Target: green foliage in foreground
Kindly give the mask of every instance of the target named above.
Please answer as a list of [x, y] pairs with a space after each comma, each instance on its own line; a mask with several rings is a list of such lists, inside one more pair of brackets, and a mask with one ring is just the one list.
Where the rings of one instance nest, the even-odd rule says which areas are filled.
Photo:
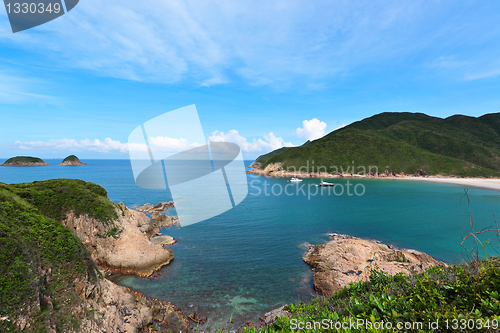
[[107, 191], [102, 187], [93, 183], [80, 180], [62, 179], [53, 179], [55, 180], [39, 181], [29, 183], [6, 185], [0, 183], [0, 189], [3, 187], [26, 201], [40, 212], [40, 214], [59, 221], [63, 220], [68, 212], [73, 211], [77, 216], [86, 214], [99, 220], [106, 226], [118, 217], [115, 211], [115, 206], [107, 197]]
[[[369, 282], [362, 282], [350, 285], [329, 298], [317, 298], [309, 304], [288, 305], [284, 308], [293, 314], [291, 318], [282, 317], [272, 325], [262, 328], [260, 332], [270, 333], [275, 332], [292, 332], [303, 326], [303, 331], [312, 332], [334, 331], [345, 332], [392, 332], [396, 331], [425, 332], [432, 331], [428, 325], [439, 320], [439, 329], [434, 332], [495, 332], [500, 325], [500, 258], [491, 258], [487, 260], [461, 265], [451, 266], [447, 268], [433, 267], [420, 274], [405, 276], [401, 273], [391, 276], [379, 271], [372, 271]], [[379, 329], [381, 322], [393, 324], [393, 329]], [[355, 328], [349, 324], [359, 322], [363, 324]], [[249, 328], [245, 332], [256, 332], [256, 328]], [[404, 322], [412, 324], [405, 329]], [[397, 323], [401, 323], [401, 329], [397, 329]], [[307, 325], [314, 325], [314, 321], [318, 323], [316, 327]], [[335, 322], [340, 329], [335, 329]], [[339, 327], [344, 322], [344, 328]]]
[[7, 160], [4, 164], [9, 164], [17, 162], [36, 163], [45, 163], [42, 159], [34, 157], [24, 156], [16, 156], [18, 157], [14, 157]]
[[78, 157], [74, 155], [71, 155], [67, 157], [63, 160], [63, 164], [65, 162], [72, 162], [79, 161]]
[[0, 317], [7, 316], [10, 321], [0, 321], [0, 332], [15, 331], [11, 321], [22, 316], [28, 317], [31, 327], [24, 331], [37, 332], [46, 332], [48, 327], [56, 327], [58, 332], [78, 331], [78, 318], [70, 312], [72, 305], [79, 301], [73, 283], [76, 278], [86, 279], [90, 282], [97, 280], [95, 265], [85, 247], [77, 237], [61, 223], [66, 213], [72, 210], [78, 215], [85, 214], [99, 219], [102, 223], [112, 225], [112, 221], [117, 218], [113, 204], [107, 199], [105, 190], [98, 185], [78, 180], [57, 179], [26, 184], [15, 184], [9, 185], [0, 183]]
[[[302, 167], [303, 172], [326, 172], [369, 173], [368, 166], [376, 166], [371, 171], [377, 170], [382, 173], [387, 168], [391, 172], [413, 174], [419, 168], [430, 174], [437, 174], [467, 176], [500, 176], [500, 117], [500, 113], [486, 115], [478, 118], [462, 116], [454, 116], [444, 119], [429, 116], [419, 113], [383, 113], [357, 122], [332, 132], [322, 138], [303, 145], [299, 147], [283, 148], [261, 156], [256, 160], [264, 166], [272, 163], [281, 162], [286, 170], [298, 170]], [[320, 171], [317, 167], [324, 167]]]

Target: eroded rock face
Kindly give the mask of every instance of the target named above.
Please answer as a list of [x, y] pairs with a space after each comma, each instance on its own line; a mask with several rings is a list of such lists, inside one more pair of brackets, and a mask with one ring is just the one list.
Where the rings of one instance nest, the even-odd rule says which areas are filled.
[[350, 236], [333, 234], [331, 241], [326, 244], [310, 246], [302, 259], [314, 268], [314, 276], [313, 280], [315, 288], [322, 292], [327, 297], [331, 296], [335, 291], [340, 290], [352, 283], [369, 280], [370, 271], [376, 269], [394, 275], [400, 272], [407, 275], [413, 272], [418, 273], [422, 272], [427, 268], [435, 265], [446, 267], [445, 263], [438, 261], [426, 254], [413, 250], [397, 250], [378, 242], [357, 238]]
[[262, 325], [270, 325], [276, 321], [279, 317], [281, 317], [285, 316], [290, 318], [292, 315], [291, 313], [285, 310], [284, 309], [285, 305], [281, 307], [273, 310], [266, 313], [262, 316], [259, 318]]
[[142, 277], [148, 277], [175, 258], [171, 249], [166, 249], [161, 245], [152, 243], [149, 238], [157, 232], [152, 225], [149, 218], [144, 214], [122, 206], [121, 210], [117, 208], [118, 220], [107, 226], [100, 222], [87, 216], [76, 216], [72, 213], [68, 214], [64, 222], [65, 226], [73, 230], [90, 252], [92, 258], [101, 269], [108, 269], [127, 274], [135, 274]]
[[[81, 301], [79, 305], [70, 310], [82, 321], [78, 332], [90, 333], [105, 332], [172, 332], [187, 331], [189, 322], [181, 311], [170, 303], [152, 298], [147, 298], [141, 293], [119, 286], [105, 278], [100, 277], [97, 281], [90, 279], [75, 280], [75, 291]], [[156, 229], [145, 214], [128, 209], [123, 204], [117, 211], [119, 219], [108, 225], [87, 216], [76, 216], [70, 212], [63, 223], [77, 235], [89, 251], [92, 258], [101, 269], [142, 276], [149, 276], [164, 265], [168, 264], [173, 258], [173, 251], [162, 246], [152, 243], [147, 233]]]
[[178, 226], [179, 226], [178, 216], [167, 216], [158, 212], [154, 212], [151, 217], [154, 225], [159, 228], [163, 227]]
[[72, 309], [72, 313], [78, 317], [81, 321], [79, 332], [89, 333], [106, 332], [140, 332], [149, 327], [154, 328], [154, 332], [173, 332], [186, 331], [189, 323], [181, 311], [170, 303], [151, 298], [147, 298], [142, 294], [117, 285], [103, 277], [96, 285], [90, 284], [86, 281], [76, 281], [76, 291], [81, 301], [80, 305]]
[[169, 201], [168, 201], [154, 205], [149, 204], [147, 203], [142, 206], [137, 208], [136, 210], [140, 212], [151, 214], [155, 213], [156, 212], [160, 212], [167, 211], [169, 208], [174, 207], [174, 203]]

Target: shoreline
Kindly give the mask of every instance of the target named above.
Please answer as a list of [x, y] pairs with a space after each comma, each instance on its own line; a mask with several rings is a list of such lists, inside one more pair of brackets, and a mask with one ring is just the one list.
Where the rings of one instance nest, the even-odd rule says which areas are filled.
[[491, 190], [500, 191], [500, 179], [478, 178], [451, 178], [417, 177], [409, 177], [405, 178], [391, 177], [387, 177], [382, 179], [399, 180], [418, 181], [436, 183], [449, 184], [451, 185], [466, 186], [483, 189]]
[[299, 178], [322, 179], [374, 179], [397, 180], [401, 180], [429, 182], [471, 187], [491, 190], [500, 191], [500, 178], [492, 178], [476, 177], [478, 178], [466, 177], [462, 178], [457, 176], [431, 175], [420, 176], [414, 175], [408, 175], [403, 173], [397, 174], [392, 172], [387, 172], [377, 175], [342, 174], [336, 175], [325, 173], [317, 173], [293, 172], [281, 170], [269, 170], [256, 168], [245, 172], [247, 173], [266, 177], [279, 178], [290, 178], [295, 177]]

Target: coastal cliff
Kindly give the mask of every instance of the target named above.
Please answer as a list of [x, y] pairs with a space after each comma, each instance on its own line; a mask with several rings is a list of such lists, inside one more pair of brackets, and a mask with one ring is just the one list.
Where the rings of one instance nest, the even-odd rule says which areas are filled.
[[105, 277], [106, 271], [118, 271], [147, 276], [173, 259], [173, 251], [152, 243], [149, 234], [156, 229], [145, 215], [109, 201], [106, 191], [98, 185], [77, 180], [60, 179], [26, 184], [0, 184], [0, 332], [28, 332], [174, 332], [187, 330], [189, 323], [183, 313], [172, 304], [154, 299], [115, 284]]
[[363, 281], [368, 281], [372, 270], [380, 270], [391, 275], [402, 273], [406, 275], [420, 273], [433, 266], [447, 267], [445, 263], [436, 260], [427, 254], [414, 250], [409, 249], [399, 250], [378, 242], [345, 235], [333, 234], [329, 243], [318, 245], [311, 245], [303, 257], [303, 261], [314, 268], [314, 276], [313, 280], [315, 288], [328, 297], [352, 283]]
[[119, 272], [125, 274], [134, 274], [141, 277], [148, 277], [158, 270], [172, 261], [174, 257], [173, 251], [151, 241], [149, 239], [159, 231], [145, 214], [129, 209], [121, 203], [116, 210], [118, 218], [111, 223], [105, 225], [96, 219], [83, 215], [76, 216], [74, 212], [68, 213], [63, 224], [75, 233], [89, 251], [95, 263], [103, 270]]

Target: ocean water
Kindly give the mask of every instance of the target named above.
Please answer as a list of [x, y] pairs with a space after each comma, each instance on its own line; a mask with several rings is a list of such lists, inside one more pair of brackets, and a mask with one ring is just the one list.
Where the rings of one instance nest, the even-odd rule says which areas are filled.
[[[171, 264], [163, 268], [155, 278], [146, 279], [129, 276], [118, 276], [115, 282], [154, 297], [171, 302], [189, 314], [196, 311], [198, 317], [208, 317], [208, 322], [201, 330], [226, 327], [232, 312], [235, 329], [249, 320], [257, 322], [260, 315], [283, 304], [310, 300], [314, 295], [311, 270], [301, 259], [307, 244], [326, 243], [329, 239], [328, 234], [333, 232], [374, 239], [400, 247], [417, 249], [445, 261], [458, 263], [464, 259], [465, 252], [459, 243], [469, 228], [468, 208], [463, 186], [411, 181], [372, 179], [357, 180], [351, 179], [329, 180], [338, 184], [336, 191], [325, 189], [322, 194], [315, 185], [319, 180], [309, 179], [297, 184], [291, 183], [286, 179], [277, 179], [248, 175], [249, 195], [240, 205], [214, 218], [182, 228], [174, 227], [160, 231], [165, 235], [173, 236], [178, 242], [172, 246], [175, 258]], [[171, 200], [169, 191], [141, 189], [135, 185], [129, 160], [86, 160], [87, 167], [59, 167], [60, 160], [48, 160], [49, 167], [0, 167], [0, 182], [16, 183], [57, 178], [74, 178], [97, 183], [106, 188], [110, 199], [133, 208], [146, 203], [156, 203]], [[475, 188], [468, 188], [476, 231], [494, 224], [495, 215], [500, 216], [500, 192]], [[498, 243], [495, 235], [483, 235], [482, 239]], [[492, 248], [487, 247], [488, 254], [496, 254]], [[175, 214], [175, 208], [167, 213]], [[286, 187], [287, 193], [279, 191]]]

